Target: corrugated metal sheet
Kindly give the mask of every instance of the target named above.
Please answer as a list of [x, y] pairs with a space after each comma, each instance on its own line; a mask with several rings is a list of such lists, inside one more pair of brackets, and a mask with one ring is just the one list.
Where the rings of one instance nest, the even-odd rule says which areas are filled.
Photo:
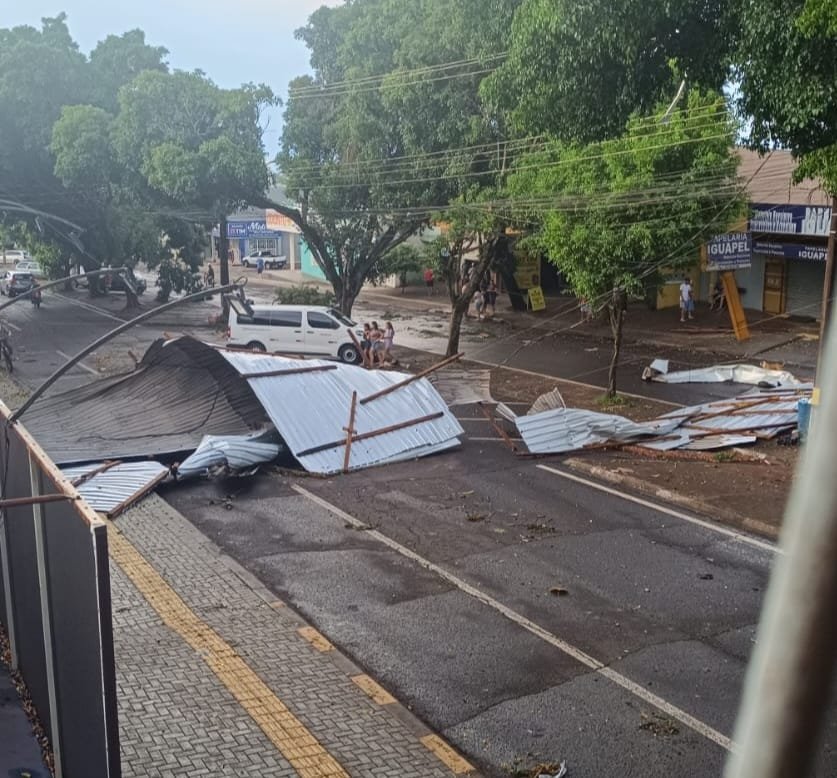
[[194, 450], [206, 434], [241, 434], [264, 427], [269, 423], [264, 409], [247, 384], [215, 350], [189, 337], [164, 343], [160, 341], [151, 346], [136, 370], [128, 374], [100, 380], [58, 395], [49, 395], [35, 403], [24, 418], [26, 426], [54, 461], [61, 464], [156, 456]]
[[648, 437], [668, 434], [679, 425], [679, 420], [657, 420], [653, 422], [637, 423], [623, 417], [572, 408], [558, 408], [553, 410], [515, 418], [516, 427], [531, 453], [563, 453], [610, 441], [626, 442]]
[[705, 451], [753, 443], [759, 438], [771, 437], [797, 425], [798, 417], [797, 407], [799, 399], [811, 396], [811, 385], [802, 385], [793, 389], [754, 389], [734, 398], [674, 410], [650, 422], [636, 423], [622, 417], [576, 409], [558, 409], [513, 419], [531, 453], [564, 453], [607, 442], [626, 443], [631, 442], [646, 448], [662, 451], [678, 449]]
[[[307, 471], [325, 474], [340, 472], [343, 468], [345, 444], [302, 456], [302, 452], [345, 439], [353, 392], [357, 392], [359, 400], [402, 381], [411, 376], [391, 371], [377, 371], [321, 360], [300, 361], [281, 357], [244, 352], [222, 351], [223, 357], [244, 376], [305, 367], [328, 366], [328, 370], [247, 379], [290, 451]], [[421, 379], [364, 405], [358, 402], [354, 427], [356, 434], [369, 433], [438, 413], [438, 418], [351, 443], [350, 469], [358, 469], [378, 464], [416, 458], [457, 446], [464, 431], [442, 398], [427, 379]]]
[[196, 450], [177, 467], [177, 475], [179, 479], [202, 475], [211, 469], [221, 467], [233, 470], [248, 470], [258, 465], [273, 461], [285, 447], [279, 442], [277, 433], [272, 429], [267, 433], [262, 432], [243, 436], [205, 436]]
[[449, 406], [467, 405], [477, 403], [494, 403], [490, 391], [490, 384], [491, 374], [490, 370], [477, 370], [453, 366], [448, 366], [443, 369], [429, 376], [430, 381]]
[[[109, 518], [113, 518], [148, 494], [154, 487], [168, 475], [168, 468], [156, 462], [133, 462], [116, 464], [86, 480], [77, 486], [78, 491], [89, 505], [97, 512], [106, 514]], [[62, 468], [63, 475], [71, 482], [82, 478], [104, 466], [104, 463], [96, 463], [85, 466]]]
[[672, 372], [660, 371], [664, 360], [656, 360], [651, 366], [652, 371], [659, 374], [653, 375], [651, 381], [666, 383], [723, 383], [727, 382], [756, 385], [765, 384], [775, 387], [797, 387], [803, 383], [787, 371], [768, 369], [752, 365], [741, 364], [723, 365]]

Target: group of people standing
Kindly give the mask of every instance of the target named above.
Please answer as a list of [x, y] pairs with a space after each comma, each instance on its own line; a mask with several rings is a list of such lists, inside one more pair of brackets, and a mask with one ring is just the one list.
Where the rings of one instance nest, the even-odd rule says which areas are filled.
[[371, 368], [381, 366], [398, 364], [392, 353], [393, 342], [395, 335], [394, 327], [391, 322], [386, 322], [382, 330], [376, 321], [363, 324], [363, 336], [360, 342], [364, 367]]

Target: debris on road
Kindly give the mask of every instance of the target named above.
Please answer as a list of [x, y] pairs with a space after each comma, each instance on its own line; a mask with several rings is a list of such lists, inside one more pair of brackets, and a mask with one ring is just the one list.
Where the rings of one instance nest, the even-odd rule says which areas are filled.
[[96, 511], [104, 514], [111, 519], [115, 518], [150, 492], [169, 475], [169, 468], [157, 462], [148, 461], [144, 462], [115, 462], [95, 463], [79, 467], [63, 468], [62, 473], [76, 488], [84, 500]]
[[[198, 452], [196, 460], [185, 459], [187, 473], [221, 463], [220, 449], [233, 458], [230, 467], [246, 466], [252, 443], [275, 430], [278, 444], [287, 449], [306, 471], [324, 475], [427, 456], [459, 445], [464, 430], [428, 379], [391, 371], [371, 371], [355, 366], [323, 360], [303, 360], [217, 348], [186, 336], [152, 344], [136, 369], [126, 374], [93, 381], [82, 388], [37, 401], [27, 420], [27, 427], [56, 462], [65, 466], [95, 460], [148, 458], [174, 460], [185, 453]], [[212, 438], [227, 438], [226, 444]]]
[[173, 474], [179, 479], [200, 476], [210, 476], [229, 475], [252, 472], [253, 468], [273, 461], [285, 448], [274, 428], [265, 432], [261, 431], [247, 435], [225, 436], [206, 435], [195, 451], [181, 463], [172, 467]]
[[752, 389], [732, 399], [715, 401], [701, 405], [677, 409], [650, 421], [637, 423], [620, 416], [572, 408], [559, 408], [521, 417], [514, 417], [514, 422], [531, 454], [563, 453], [606, 447], [641, 447], [662, 453], [674, 451], [705, 452], [739, 447], [788, 433], [798, 427], [798, 401], [812, 396], [811, 384], [800, 384], [791, 388]]
[[430, 381], [448, 405], [453, 406], [469, 405], [476, 403], [494, 403], [490, 392], [491, 371], [487, 369], [475, 369], [456, 367], [447, 368], [444, 372], [437, 372], [428, 377]]
[[669, 361], [657, 359], [644, 369], [642, 375], [643, 380], [673, 384], [680, 383], [737, 383], [769, 388], [797, 387], [803, 385], [792, 373], [783, 370], [744, 364], [723, 365], [672, 372], [668, 372]]

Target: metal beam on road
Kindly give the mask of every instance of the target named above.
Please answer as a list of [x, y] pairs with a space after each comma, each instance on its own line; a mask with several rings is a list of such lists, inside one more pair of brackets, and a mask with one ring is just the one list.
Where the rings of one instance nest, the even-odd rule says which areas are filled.
[[183, 303], [204, 298], [208, 296], [230, 292], [238, 288], [235, 283], [227, 286], [215, 287], [195, 293], [165, 304], [144, 313], [111, 330], [78, 353], [54, 372], [38, 387], [34, 391], [22, 406], [9, 417], [9, 423], [16, 423], [24, 412], [53, 384], [79, 362], [107, 342], [136, 325]]

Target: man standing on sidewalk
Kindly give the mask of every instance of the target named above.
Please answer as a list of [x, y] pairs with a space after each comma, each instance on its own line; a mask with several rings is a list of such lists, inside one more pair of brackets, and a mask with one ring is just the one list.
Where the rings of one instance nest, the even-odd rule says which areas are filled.
[[694, 317], [694, 302], [691, 282], [689, 277], [685, 277], [683, 282], [680, 286], [680, 321], [685, 322], [686, 313], [691, 321]]
[[432, 268], [429, 267], [425, 269], [423, 276], [427, 290], [427, 295], [431, 297], [434, 293], [434, 272]]

